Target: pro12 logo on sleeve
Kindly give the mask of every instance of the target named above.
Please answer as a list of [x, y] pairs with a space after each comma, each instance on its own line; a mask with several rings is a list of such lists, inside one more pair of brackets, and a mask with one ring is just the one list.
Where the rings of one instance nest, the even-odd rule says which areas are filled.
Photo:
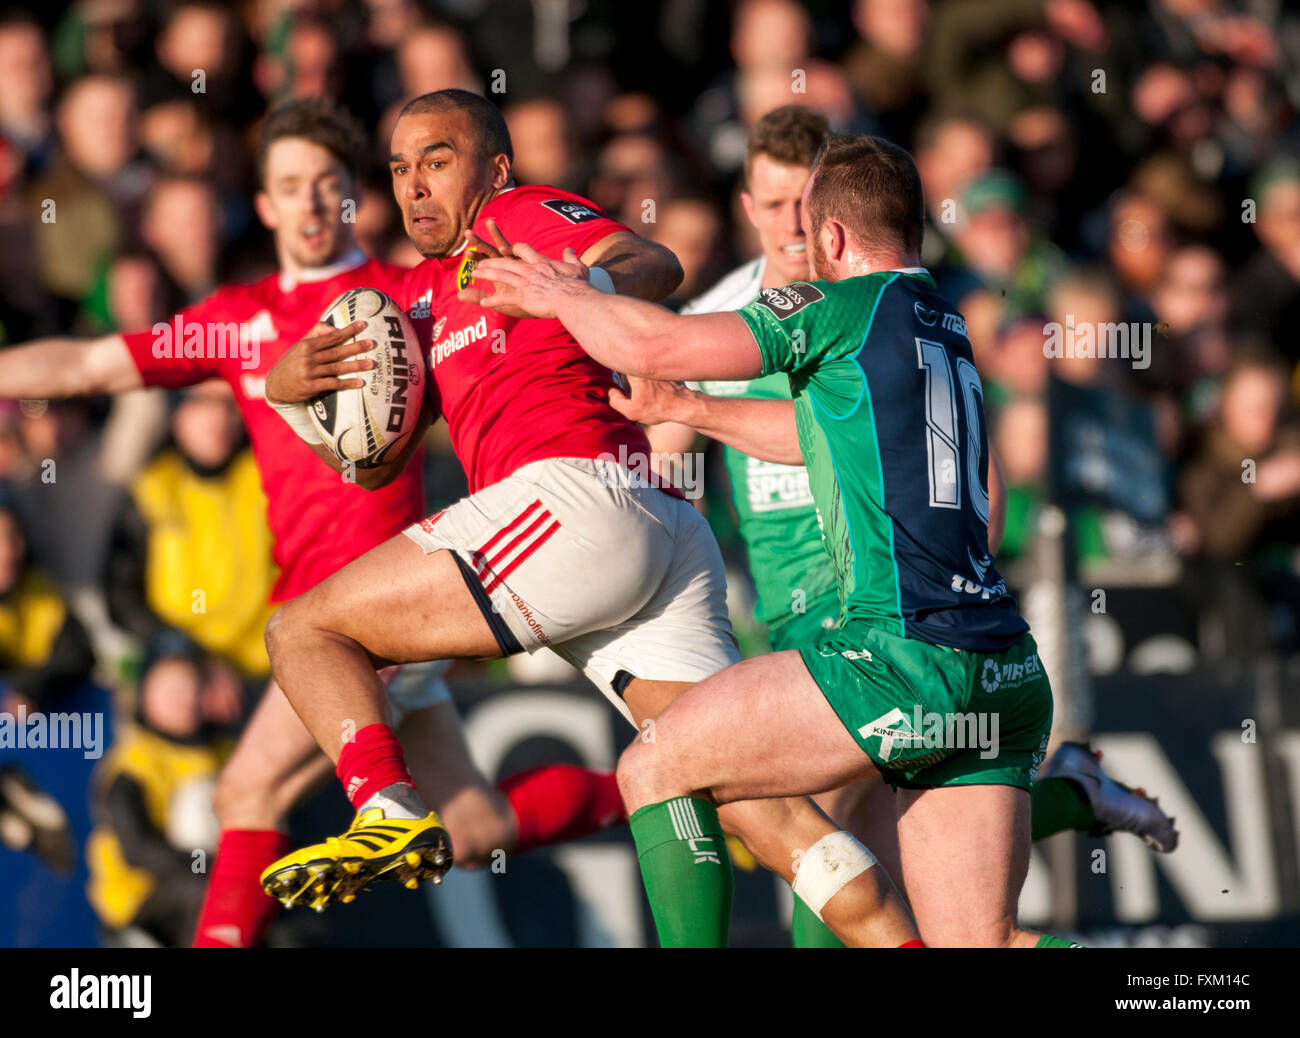
[[576, 224], [601, 219], [602, 215], [591, 207], [582, 203], [561, 199], [553, 199], [540, 203], [545, 207], [559, 214], [571, 223]]
[[824, 298], [824, 294], [816, 287], [807, 283], [799, 282], [784, 287], [763, 289], [756, 302], [768, 308], [778, 320], [784, 320], [810, 305]]

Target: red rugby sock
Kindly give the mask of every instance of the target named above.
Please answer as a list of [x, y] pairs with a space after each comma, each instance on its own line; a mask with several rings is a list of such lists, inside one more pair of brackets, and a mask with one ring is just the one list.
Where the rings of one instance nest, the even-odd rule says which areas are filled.
[[591, 770], [572, 765], [547, 765], [523, 771], [502, 781], [499, 788], [505, 793], [518, 819], [519, 836], [514, 851], [520, 853], [536, 847], [575, 839], [625, 821], [627, 816], [617, 785], [614, 773]]
[[414, 788], [414, 782], [407, 769], [399, 740], [390, 726], [377, 723], [361, 728], [352, 740], [344, 744], [336, 768], [336, 774], [354, 808], [358, 809], [377, 792], [394, 783], [404, 783]]
[[219, 844], [191, 947], [249, 948], [259, 944], [266, 928], [278, 912], [279, 904], [264, 893], [260, 884], [260, 876], [267, 866], [289, 851], [289, 840], [286, 835], [272, 830], [244, 830], [234, 829], [221, 832]]
[[921, 939], [913, 939], [897, 946], [900, 948], [922, 948], [926, 947]]

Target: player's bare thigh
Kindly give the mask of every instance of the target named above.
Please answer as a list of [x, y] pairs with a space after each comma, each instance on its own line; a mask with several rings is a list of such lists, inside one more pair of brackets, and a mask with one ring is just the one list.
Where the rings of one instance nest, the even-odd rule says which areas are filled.
[[637, 739], [620, 763], [620, 783], [630, 807], [694, 792], [708, 793], [718, 803], [768, 797], [798, 796], [829, 790], [870, 774], [875, 770], [825, 699], [795, 651], [759, 657], [730, 666], [688, 690], [655, 719], [653, 740]]
[[900, 790], [899, 841], [907, 893], [923, 939], [928, 946], [989, 947], [1033, 944], [1037, 937], [1015, 927], [1016, 907], [1028, 868], [1030, 840], [1030, 797], [1026, 791], [1005, 785], [973, 785], [920, 790]]
[[276, 829], [292, 806], [307, 792], [330, 774], [332, 768], [276, 681], [272, 679], [240, 737], [233, 753], [222, 770], [214, 796], [214, 806], [223, 829]]
[[347, 638], [360, 644], [380, 664], [456, 658], [488, 658], [500, 655], [496, 640], [467, 586], [451, 551], [440, 550], [427, 554], [407, 536], [399, 534], [361, 556], [283, 608], [273, 621], [281, 641], [291, 641], [293, 629], [305, 628]]

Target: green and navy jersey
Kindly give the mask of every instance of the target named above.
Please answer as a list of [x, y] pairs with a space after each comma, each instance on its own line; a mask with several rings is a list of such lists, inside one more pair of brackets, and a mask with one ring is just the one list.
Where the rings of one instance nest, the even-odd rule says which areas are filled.
[[962, 318], [938, 292], [929, 274], [920, 268], [762, 290], [758, 299], [740, 310], [762, 353], [764, 375], [786, 372], [795, 403], [798, 433], [827, 547], [837, 574], [845, 621], [858, 620], [900, 635], [965, 650], [994, 651], [1011, 645], [1028, 630], [988, 553], [987, 443], [981, 386]]
[[[806, 467], [761, 461], [724, 444], [724, 456], [757, 597], [756, 619], [767, 624], [802, 611], [820, 596], [835, 591], [836, 574], [823, 547], [817, 515]], [[683, 315], [736, 310], [753, 301], [759, 294], [765, 264], [761, 257], [735, 270], [682, 309]], [[791, 399], [789, 380], [782, 372], [751, 380], [690, 383], [691, 387], [713, 396], [759, 399]]]

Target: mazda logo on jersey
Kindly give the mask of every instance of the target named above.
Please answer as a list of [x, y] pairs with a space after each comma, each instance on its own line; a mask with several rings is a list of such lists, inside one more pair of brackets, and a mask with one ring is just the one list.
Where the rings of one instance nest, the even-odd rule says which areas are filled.
[[937, 311], [925, 307], [919, 300], [914, 303], [914, 311], [917, 318], [922, 324], [929, 327], [933, 327], [938, 322], [939, 314]]
[[823, 299], [825, 295], [813, 285], [800, 282], [780, 288], [763, 289], [757, 302], [769, 309], [778, 320], [783, 320], [812, 304]]
[[582, 203], [559, 199], [553, 199], [540, 203], [545, 207], [557, 213], [573, 224], [577, 224], [601, 218], [601, 214], [589, 206]]

